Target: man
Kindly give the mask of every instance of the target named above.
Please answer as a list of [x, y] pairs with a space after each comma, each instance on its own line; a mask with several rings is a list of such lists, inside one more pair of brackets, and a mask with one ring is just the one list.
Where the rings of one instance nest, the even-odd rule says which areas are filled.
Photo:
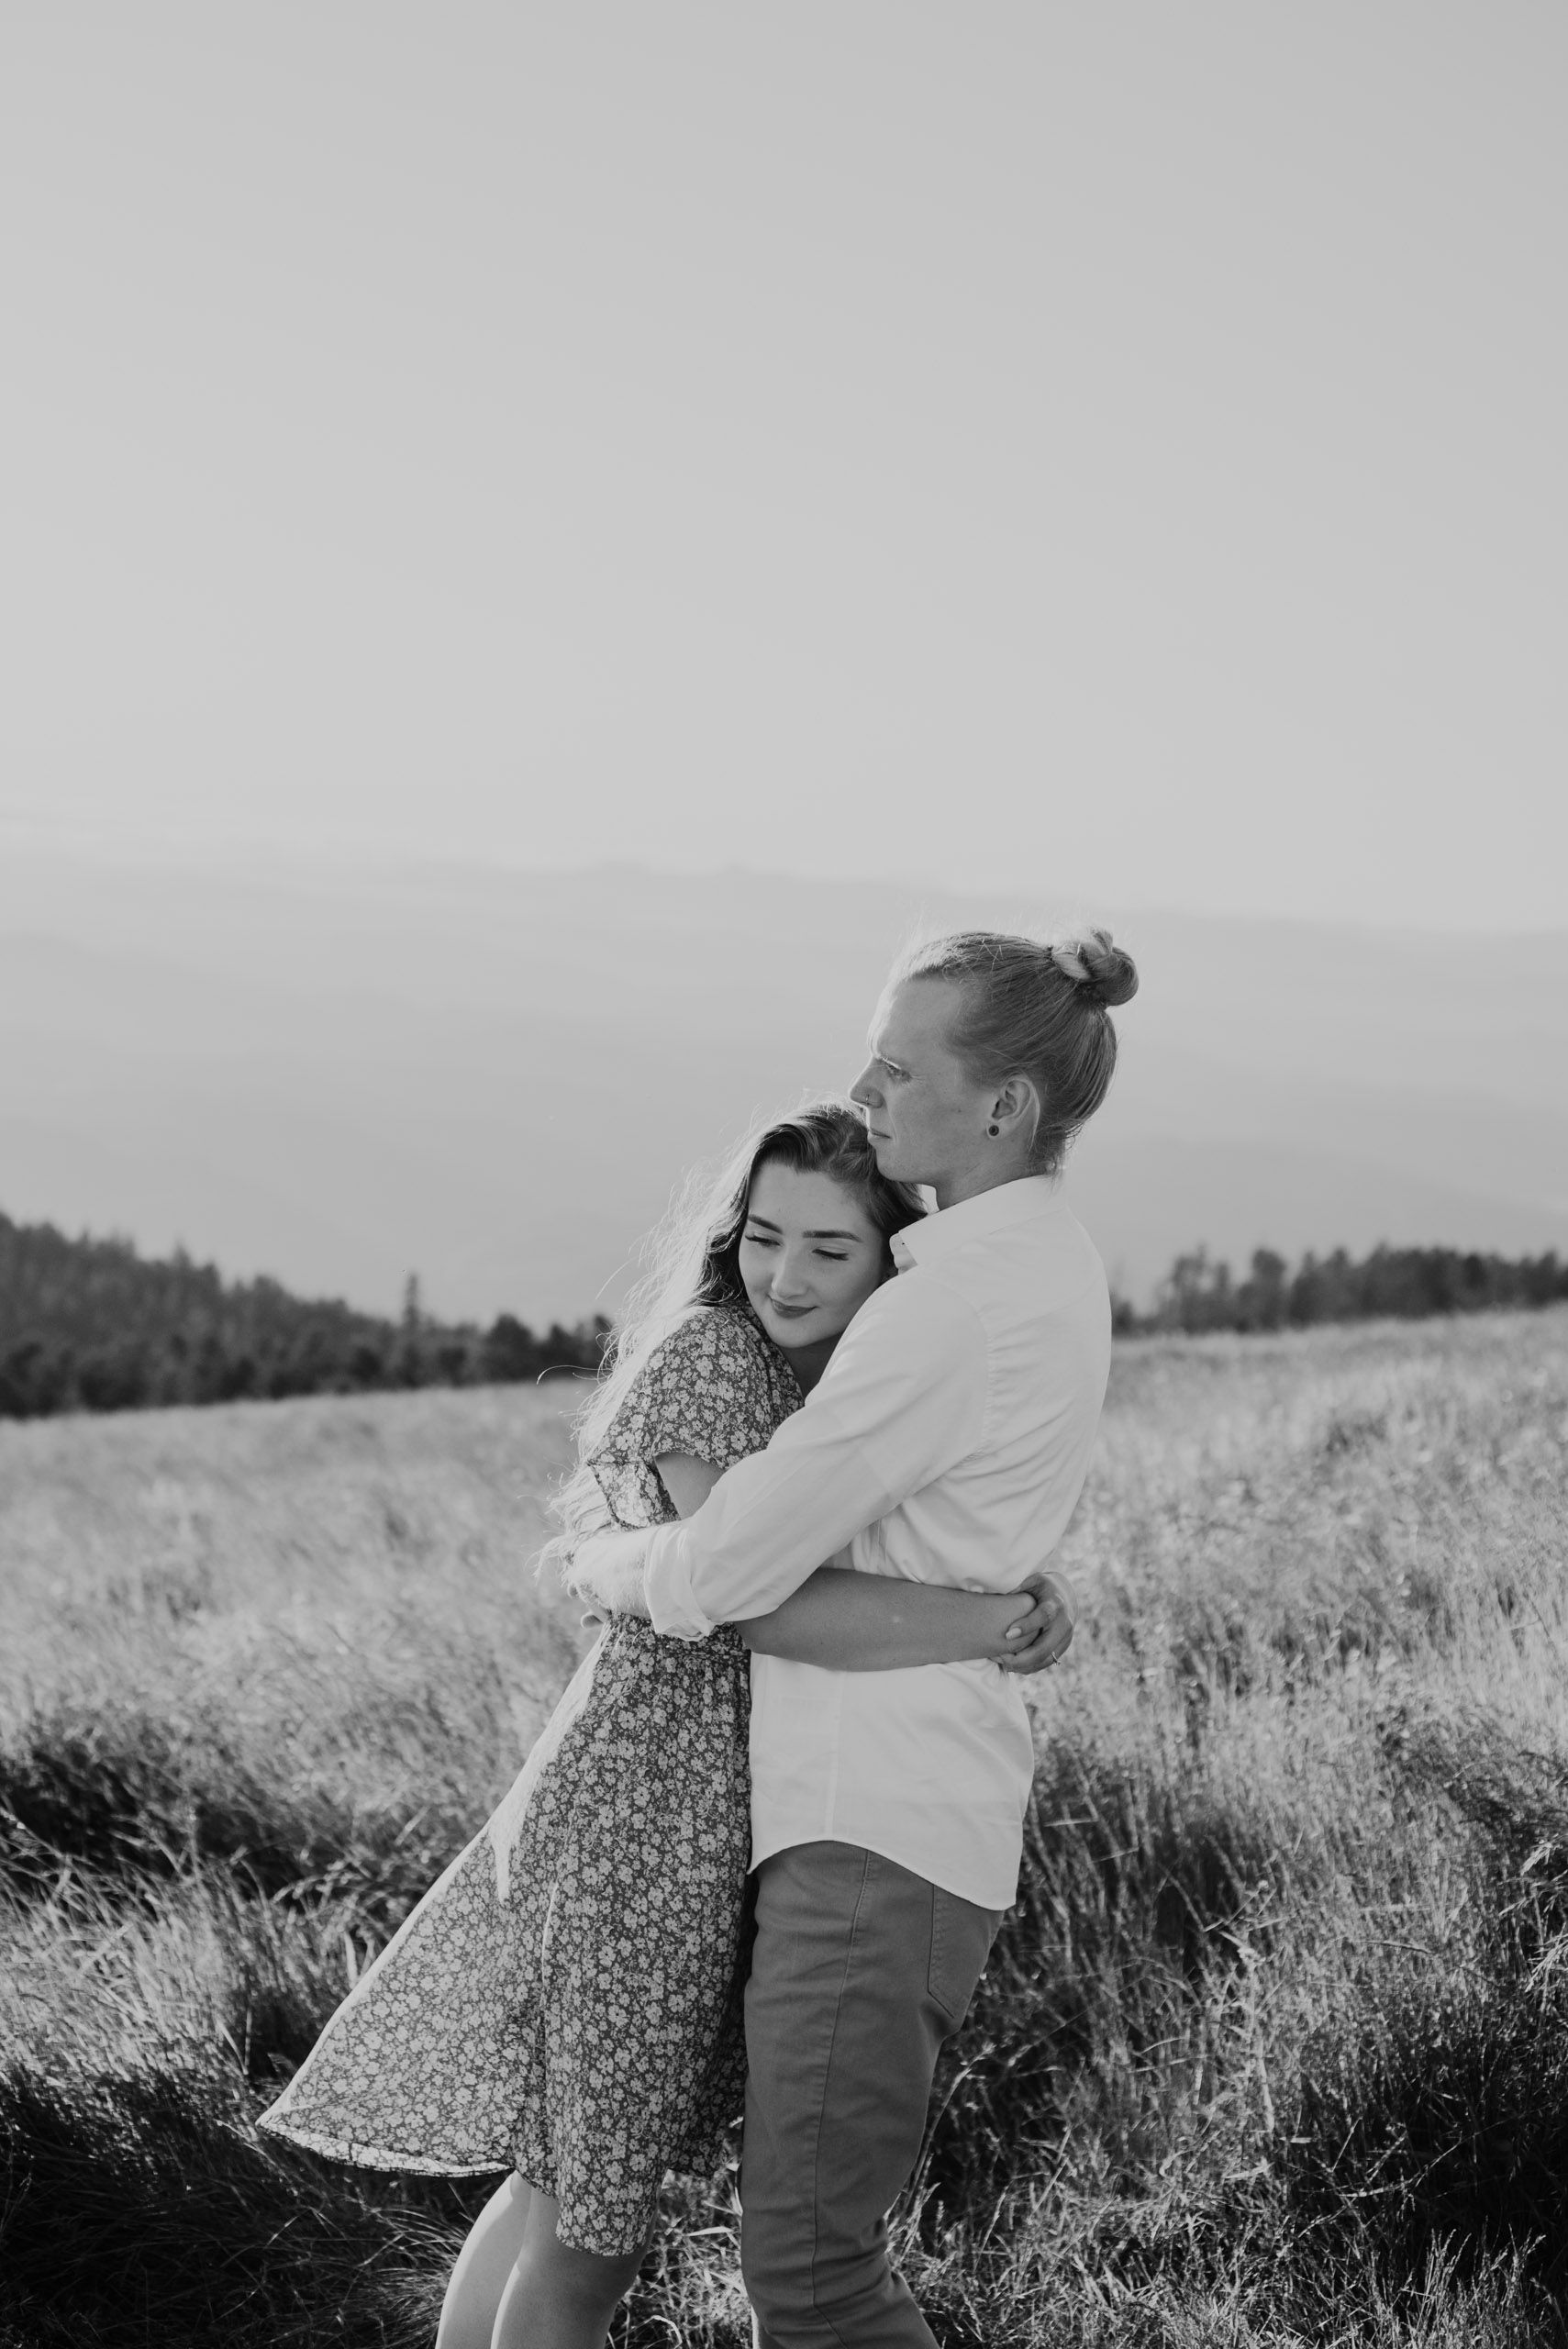
[[[925, 950], [891, 980], [873, 1023], [871, 1061], [854, 1085], [884, 1174], [932, 1186], [939, 1211], [895, 1239], [898, 1273], [860, 1310], [816, 1389], [766, 1450], [727, 1474], [695, 1516], [676, 1526], [596, 1537], [578, 1553], [573, 1578], [609, 1605], [649, 1614], [661, 1632], [700, 1639], [717, 1622], [766, 1614], [845, 1544], [856, 1568], [977, 1589], [1016, 1590], [1058, 1541], [1080, 1493], [1109, 1368], [1109, 1300], [1099, 1258], [1053, 1187], [1067, 1138], [1103, 1098], [1116, 1051], [1105, 1006], [1131, 993], [1103, 932], [1063, 947], [973, 932]], [[742, 2173], [742, 2261], [762, 2349], [930, 2349], [933, 2338], [887, 2255], [886, 2213], [917, 2161], [937, 2055], [962, 2020], [1016, 1884], [1033, 1763], [1031, 1727], [1014, 1680], [989, 1663], [852, 1675], [755, 1655], [751, 1759], [758, 1932], [746, 2007], [749, 2082]], [[1055, 1660], [1070, 1642], [1075, 1607], [1062, 1577], [1051, 1575], [1027, 1669]]]

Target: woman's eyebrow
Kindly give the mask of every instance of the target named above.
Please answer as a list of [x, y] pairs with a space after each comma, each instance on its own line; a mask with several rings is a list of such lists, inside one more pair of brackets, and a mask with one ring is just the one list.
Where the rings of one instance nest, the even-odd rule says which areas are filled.
[[[862, 1236], [850, 1230], [822, 1229], [806, 1230], [802, 1236], [812, 1240], [833, 1239], [851, 1241]], [[781, 1227], [758, 1214], [749, 1213], [748, 1221], [772, 1232], [781, 1233]]]

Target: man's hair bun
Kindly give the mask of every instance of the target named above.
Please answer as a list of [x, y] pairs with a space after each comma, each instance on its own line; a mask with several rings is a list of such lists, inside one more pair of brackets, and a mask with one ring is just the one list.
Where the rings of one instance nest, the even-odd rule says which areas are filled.
[[1064, 935], [1052, 942], [1051, 952], [1057, 968], [1073, 980], [1093, 999], [1109, 1008], [1124, 1004], [1137, 993], [1139, 982], [1136, 965], [1127, 952], [1116, 946], [1108, 930], [1092, 927], [1081, 932]]

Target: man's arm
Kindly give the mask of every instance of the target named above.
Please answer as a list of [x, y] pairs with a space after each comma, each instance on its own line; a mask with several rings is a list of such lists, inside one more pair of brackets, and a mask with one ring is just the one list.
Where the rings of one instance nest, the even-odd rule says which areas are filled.
[[657, 1528], [612, 1528], [579, 1540], [562, 1578], [567, 1592], [608, 1613], [629, 1615], [648, 1620], [650, 1612], [646, 1586], [646, 1568], [649, 1548]]
[[729, 1469], [693, 1519], [642, 1533], [595, 1537], [580, 1553], [575, 1586], [608, 1603], [629, 1595], [639, 1550], [646, 1557], [648, 1610], [658, 1630], [689, 1637], [704, 1637], [716, 1622], [769, 1614], [855, 1534], [964, 1457], [980, 1439], [986, 1392], [986, 1352], [979, 1319], [961, 1297], [910, 1274], [888, 1284], [863, 1307], [804, 1408], [784, 1423], [766, 1450]]
[[[828, 1668], [856, 1671], [900, 1669], [952, 1661], [997, 1661], [1032, 1672], [1055, 1660], [1050, 1640], [1057, 1626], [1058, 1601], [1044, 1595], [1039, 1575], [1016, 1593], [993, 1595], [827, 1565], [819, 1567], [776, 1610], [737, 1623], [741, 1636], [752, 1652]], [[721, 1472], [711, 1464], [688, 1453], [665, 1453], [652, 1463], [666, 1493], [682, 1518], [695, 1516], [718, 1482]], [[640, 1612], [643, 1602], [642, 1543], [637, 1544], [617, 1586], [615, 1599], [630, 1598], [631, 1607], [611, 1603], [611, 1612]]]
[[[818, 1568], [771, 1613], [737, 1621], [741, 1636], [751, 1651], [839, 1670], [893, 1669], [951, 1661], [993, 1660], [1016, 1676], [1030, 1675], [1058, 1663], [1073, 1639], [1079, 1602], [1071, 1576], [1047, 1569], [1026, 1579], [1019, 1592], [998, 1597], [824, 1566]], [[649, 1618], [645, 1560], [654, 1529], [633, 1529], [594, 1536], [580, 1553], [589, 1571], [573, 1574], [569, 1586], [609, 1612]]]

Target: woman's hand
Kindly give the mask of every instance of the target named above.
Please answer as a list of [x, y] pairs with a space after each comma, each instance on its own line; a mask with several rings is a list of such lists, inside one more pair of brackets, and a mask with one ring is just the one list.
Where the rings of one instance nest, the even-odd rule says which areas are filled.
[[1029, 1611], [1014, 1621], [1006, 1634], [1007, 1653], [997, 1659], [1004, 1670], [1022, 1676], [1054, 1665], [1072, 1643], [1078, 1609], [1076, 1591], [1070, 1578], [1062, 1573], [1043, 1571], [1027, 1579], [1017, 1597], [1032, 1594], [1035, 1601]]

